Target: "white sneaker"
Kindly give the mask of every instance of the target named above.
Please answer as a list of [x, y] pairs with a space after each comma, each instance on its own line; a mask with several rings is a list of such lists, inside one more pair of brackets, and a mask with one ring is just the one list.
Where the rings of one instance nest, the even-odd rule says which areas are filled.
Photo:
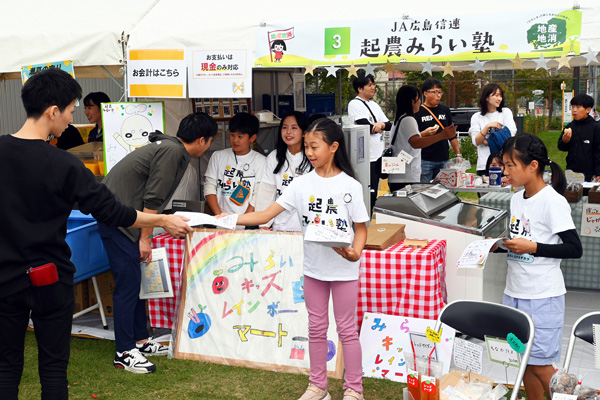
[[145, 356], [160, 355], [165, 355], [168, 353], [169, 347], [154, 341], [150, 338], [145, 342], [141, 344], [135, 344], [140, 353]]
[[325, 390], [319, 388], [310, 382], [307, 389], [305, 392], [298, 400], [331, 400], [330, 394]]
[[137, 348], [129, 351], [121, 352], [123, 353], [117, 352], [113, 363], [116, 368], [124, 369], [131, 372], [136, 373], [144, 374], [153, 372], [156, 370], [156, 366], [147, 360], [140, 352]]
[[364, 398], [362, 394], [357, 392], [350, 388], [347, 388], [344, 393], [343, 400], [364, 400]]

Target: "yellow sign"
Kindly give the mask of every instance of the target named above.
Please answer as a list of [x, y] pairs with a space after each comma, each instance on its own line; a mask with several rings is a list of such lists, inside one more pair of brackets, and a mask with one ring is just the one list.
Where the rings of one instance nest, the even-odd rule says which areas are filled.
[[426, 336], [429, 341], [436, 343], [440, 343], [441, 341], [442, 328], [440, 328], [439, 332], [437, 332], [432, 329], [428, 327], [426, 330]]
[[164, 50], [156, 49], [133, 49], [129, 51], [127, 75], [129, 95], [131, 97], [182, 98], [186, 97], [187, 76], [185, 50], [181, 49], [168, 49]]

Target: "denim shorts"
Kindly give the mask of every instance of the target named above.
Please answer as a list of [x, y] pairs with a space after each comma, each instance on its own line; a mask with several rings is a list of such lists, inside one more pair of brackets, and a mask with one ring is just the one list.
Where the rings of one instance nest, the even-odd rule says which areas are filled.
[[532, 318], [535, 328], [535, 335], [531, 354], [528, 363], [530, 365], [548, 365], [560, 363], [562, 335], [564, 323], [565, 303], [565, 295], [539, 299], [521, 299], [512, 297], [504, 294], [503, 300], [503, 304], [520, 310], [526, 313]]

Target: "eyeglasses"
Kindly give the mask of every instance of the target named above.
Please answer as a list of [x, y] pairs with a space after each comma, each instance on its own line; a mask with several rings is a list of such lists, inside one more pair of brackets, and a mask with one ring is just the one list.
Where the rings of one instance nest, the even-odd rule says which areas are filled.
[[425, 92], [431, 93], [435, 95], [443, 95], [443, 91], [441, 90], [428, 90]]

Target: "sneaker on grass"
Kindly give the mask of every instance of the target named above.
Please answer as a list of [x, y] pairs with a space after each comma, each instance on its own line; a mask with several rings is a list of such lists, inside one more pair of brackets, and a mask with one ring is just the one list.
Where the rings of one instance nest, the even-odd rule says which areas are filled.
[[331, 397], [327, 390], [324, 390], [311, 383], [310, 382], [307, 389], [305, 392], [298, 400], [331, 400]]
[[135, 344], [140, 353], [145, 356], [160, 355], [165, 355], [168, 353], [169, 347], [154, 341], [150, 338], [145, 342], [141, 344]]
[[121, 353], [117, 352], [113, 363], [116, 368], [124, 369], [131, 372], [136, 373], [144, 374], [153, 372], [156, 370], [156, 366], [147, 360], [140, 352], [137, 348]]

